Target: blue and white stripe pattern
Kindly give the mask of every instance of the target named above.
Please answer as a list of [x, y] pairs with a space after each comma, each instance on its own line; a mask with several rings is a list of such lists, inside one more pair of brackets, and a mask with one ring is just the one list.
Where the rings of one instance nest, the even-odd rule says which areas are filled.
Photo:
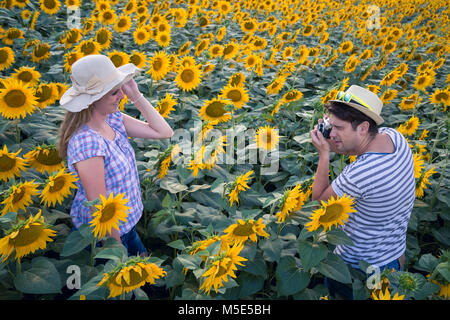
[[375, 266], [382, 266], [398, 258], [406, 251], [406, 235], [409, 219], [413, 208], [415, 197], [415, 184], [413, 155], [405, 138], [396, 130], [389, 128], [380, 128], [378, 132], [388, 134], [394, 145], [395, 151], [391, 153], [382, 153], [368, 152], [358, 156], [356, 161], [345, 167], [343, 171], [332, 183], [332, 188], [340, 198], [344, 193], [355, 198], [355, 208], [357, 212], [349, 214], [348, 220], [342, 228], [352, 240], [354, 245], [340, 245], [335, 248], [335, 253], [339, 255], [348, 263], [357, 268], [359, 261], [363, 260]]
[[[128, 212], [127, 222], [119, 226], [119, 235], [127, 234], [138, 222], [142, 214], [143, 206], [141, 198], [141, 192], [134, 151], [129, 141], [122, 119], [122, 115], [120, 111], [108, 115], [106, 121], [116, 133], [115, 138], [113, 141], [107, 139], [86, 125], [82, 126], [71, 138], [68, 145], [67, 157], [68, 167], [71, 172], [78, 174], [73, 164], [86, 159], [97, 156], [104, 157], [105, 178], [107, 198], [112, 191], [114, 196], [120, 193], [125, 193], [124, 198], [128, 199], [127, 206], [131, 208]], [[78, 229], [81, 224], [86, 224], [90, 222], [92, 218], [92, 214], [89, 208], [83, 205], [83, 202], [87, 200], [85, 191], [79, 179], [76, 183], [78, 188], [77, 193], [74, 199], [70, 212], [74, 226]]]

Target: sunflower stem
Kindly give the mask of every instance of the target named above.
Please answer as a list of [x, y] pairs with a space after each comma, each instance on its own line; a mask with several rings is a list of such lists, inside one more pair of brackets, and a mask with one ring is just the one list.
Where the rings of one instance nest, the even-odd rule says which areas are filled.
[[15, 125], [16, 131], [16, 144], [20, 144], [20, 129], [18, 125], [19, 121], [17, 121]]
[[91, 267], [94, 267], [95, 257], [94, 259], [95, 254], [94, 249], [95, 251], [96, 240], [97, 240], [95, 236], [94, 235], [91, 245], [91, 256], [90, 261]]
[[19, 257], [16, 264], [17, 275], [20, 275], [21, 273], [21, 260]]

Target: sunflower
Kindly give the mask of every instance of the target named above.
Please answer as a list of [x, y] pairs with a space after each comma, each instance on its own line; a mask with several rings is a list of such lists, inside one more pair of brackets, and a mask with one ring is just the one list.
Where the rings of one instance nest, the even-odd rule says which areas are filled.
[[96, 31], [95, 38], [94, 36], [95, 41], [99, 43], [101, 49], [108, 49], [110, 46], [112, 38], [112, 34], [110, 30], [109, 29], [105, 27], [101, 27]]
[[405, 110], [409, 110], [414, 108], [416, 104], [420, 103], [421, 98], [418, 95], [418, 93], [415, 93], [411, 95], [406, 97], [403, 97], [402, 100], [399, 105], [400, 109]]
[[227, 1], [219, 1], [218, 5], [218, 9], [219, 13], [223, 15], [227, 15], [231, 10], [231, 4]]
[[41, 109], [43, 109], [49, 105], [51, 105], [57, 100], [58, 96], [58, 91], [57, 87], [55, 83], [43, 83], [41, 82], [37, 88], [35, 94], [35, 95], [37, 99], [37, 106]]
[[239, 204], [239, 200], [238, 196], [240, 192], [250, 188], [248, 184], [250, 177], [254, 172], [255, 171], [251, 170], [241, 175], [236, 178], [233, 183], [232, 183], [227, 187], [231, 190], [228, 195], [230, 204], [230, 208], [232, 206], [235, 201], [238, 205]]
[[101, 50], [101, 46], [98, 42], [91, 39], [89, 40], [84, 40], [79, 43], [75, 48], [75, 49], [81, 56], [82, 57], [87, 56], [93, 54], [99, 54]]
[[300, 100], [303, 96], [303, 95], [300, 91], [295, 89], [292, 89], [290, 90], [284, 94], [281, 100], [282, 103], [289, 103], [291, 102]]
[[146, 67], [147, 63], [147, 58], [145, 53], [139, 51], [133, 50], [133, 51], [129, 58], [130, 62], [134, 64], [137, 67], [141, 69], [143, 69]]
[[114, 24], [117, 19], [117, 15], [113, 9], [107, 9], [100, 11], [97, 18], [98, 21], [103, 24], [108, 25]]
[[20, 177], [20, 171], [24, 171], [27, 164], [26, 164], [25, 160], [17, 156], [23, 150], [21, 149], [15, 153], [9, 152], [6, 145], [4, 145], [2, 150], [0, 150], [0, 180], [7, 181], [14, 177]]
[[350, 73], [354, 71], [356, 67], [360, 62], [360, 60], [353, 55], [348, 58], [345, 64], [344, 70], [346, 73]]
[[34, 67], [23, 66], [18, 69], [15, 69], [15, 72], [10, 76], [14, 79], [19, 80], [27, 84], [31, 87], [35, 86], [36, 84], [39, 80], [41, 76], [40, 72], [34, 69], [36, 68]]
[[198, 171], [204, 169], [205, 167], [205, 163], [204, 165], [203, 161], [205, 150], [205, 145], [202, 145], [200, 149], [196, 151], [195, 156], [194, 154], [193, 159], [191, 159], [189, 164], [187, 168], [192, 171], [193, 171], [193, 175], [195, 178], [198, 174]]
[[201, 39], [203, 40], [199, 41], [195, 48], [195, 55], [198, 56], [205, 50], [208, 49], [210, 41], [211, 40], [205, 39]]
[[385, 91], [380, 98], [382, 101], [384, 105], [385, 105], [391, 102], [397, 96], [398, 92], [397, 90], [389, 89]]
[[279, 76], [269, 84], [266, 88], [267, 95], [268, 94], [276, 94], [281, 91], [281, 90], [284, 86], [285, 80], [286, 80], [286, 76]]
[[223, 26], [217, 31], [216, 38], [216, 39], [218, 42], [222, 41], [222, 40], [226, 34], [226, 28], [227, 27]]
[[169, 46], [171, 40], [170, 33], [168, 32], [158, 32], [155, 38], [156, 42], [162, 47], [166, 47]]
[[230, 100], [231, 102], [235, 107], [235, 108], [239, 109], [249, 101], [249, 96], [245, 88], [241, 86], [232, 86], [228, 85], [222, 89], [221, 93], [218, 98], [224, 98], [222, 99]]
[[231, 225], [223, 231], [226, 234], [224, 235], [230, 242], [239, 243], [243, 243], [249, 239], [254, 242], [257, 242], [257, 236], [269, 237], [269, 234], [264, 231], [266, 225], [262, 223], [262, 217], [256, 221], [252, 220], [254, 219], [246, 220], [239, 219], [237, 223]]
[[139, 45], [142, 45], [148, 42], [149, 41], [151, 37], [150, 34], [145, 27], [137, 27], [135, 31], [133, 32], [134, 42]]
[[203, 106], [199, 109], [199, 114], [203, 120], [211, 121], [215, 121], [217, 123], [222, 122], [226, 122], [231, 119], [231, 115], [225, 108], [229, 103], [228, 101], [220, 98], [215, 98], [217, 99], [206, 100]]
[[386, 74], [380, 82], [380, 85], [385, 86], [383, 85], [389, 86], [393, 85], [400, 77], [399, 73], [394, 70]]
[[111, 233], [112, 228], [119, 230], [119, 225], [120, 221], [126, 222], [129, 207], [125, 205], [129, 200], [124, 198], [125, 193], [119, 194], [114, 197], [112, 191], [107, 199], [100, 193], [100, 199], [101, 203], [95, 206], [98, 210], [92, 214], [93, 219], [91, 220], [90, 225], [94, 227], [93, 233], [96, 238], [102, 238]]
[[149, 257], [145, 258], [137, 257], [132, 257], [126, 263], [121, 262], [110, 271], [103, 274], [103, 278], [96, 286], [107, 286], [110, 291], [108, 298], [112, 298], [132, 291], [143, 286], [147, 283], [154, 284], [156, 279], [159, 279], [163, 277], [167, 274], [164, 270], [153, 263], [148, 262]]
[[77, 188], [74, 182], [79, 180], [71, 173], [66, 173], [64, 168], [57, 173], [53, 175], [48, 178], [48, 181], [41, 193], [41, 204], [43, 201], [46, 207], [57, 205], [56, 203], [62, 204], [62, 201], [71, 194], [71, 189]]
[[2, 202], [5, 206], [1, 212], [1, 216], [8, 212], [16, 212], [20, 209], [25, 211], [26, 207], [30, 205], [32, 201], [31, 197], [39, 193], [37, 189], [38, 185], [34, 183], [34, 179], [33, 181], [22, 182], [12, 186], [6, 193], [6, 197]]
[[188, 54], [190, 51], [191, 50], [190, 47], [192, 43], [191, 41], [186, 41], [178, 50], [178, 55], [180, 56]]
[[429, 99], [431, 103], [436, 104], [441, 104], [441, 103], [446, 107], [450, 105], [450, 93], [448, 89], [443, 90], [439, 89], [436, 89], [434, 93], [431, 95]]
[[280, 138], [278, 132], [278, 130], [268, 126], [263, 126], [265, 127], [260, 127], [257, 131], [255, 139], [256, 139], [256, 143], [258, 148], [262, 148], [262, 149], [271, 151], [277, 148]]
[[421, 74], [419, 74], [416, 78], [414, 83], [413, 86], [415, 88], [418, 90], [422, 90], [425, 91], [426, 87], [427, 87], [433, 84], [433, 80], [434, 80], [431, 76], [425, 73]]
[[6, 44], [7, 45], [13, 45], [15, 39], [22, 39], [24, 38], [24, 34], [22, 30], [15, 28], [8, 28], [2, 35], [2, 42]]
[[228, 276], [234, 278], [236, 277], [235, 273], [233, 272], [237, 270], [236, 265], [245, 266], [241, 263], [248, 260], [238, 255], [243, 248], [243, 244], [235, 244], [231, 247], [230, 247], [225, 251], [220, 252], [210, 260], [210, 262], [207, 267], [207, 271], [203, 273], [202, 277], [206, 278], [199, 289], [209, 294], [213, 286], [217, 294], [217, 289], [223, 286], [224, 282], [228, 282]]
[[32, 53], [32, 61], [37, 63], [41, 63], [39, 62], [47, 60], [50, 58], [50, 45], [47, 43], [43, 43], [41, 42], [34, 46]]
[[353, 43], [349, 40], [342, 42], [339, 47], [339, 49], [338, 49], [341, 54], [349, 52], [353, 50]]
[[352, 207], [353, 205], [354, 199], [349, 196], [345, 194], [341, 197], [337, 197], [335, 200], [333, 196], [327, 202], [321, 201], [322, 207], [314, 211], [311, 217], [310, 216], [311, 222], [304, 225], [306, 226], [310, 232], [317, 230], [321, 225], [324, 229], [324, 231], [330, 230], [333, 225], [337, 227], [339, 225], [343, 225], [348, 218], [350, 213], [357, 211]]
[[14, 63], [15, 59], [14, 51], [9, 47], [4, 47], [0, 48], [0, 71], [7, 69]]
[[124, 10], [124, 13], [128, 15], [133, 14], [131, 13], [135, 12], [137, 6], [136, 1], [137, 0], [129, 0], [126, 4], [123, 10]]
[[311, 25], [309, 24], [305, 26], [302, 32], [302, 35], [306, 37], [311, 36], [314, 30], [314, 27]]
[[115, 67], [119, 67], [121, 66], [129, 63], [129, 55], [126, 53], [121, 51], [113, 50], [113, 51], [108, 53], [108, 56], [115, 66]]
[[404, 134], [410, 136], [408, 135], [413, 135], [417, 130], [420, 124], [420, 122], [418, 118], [414, 116], [412, 116], [405, 124], [399, 125], [401, 126], [397, 130]]
[[221, 242], [220, 245], [219, 251], [222, 252], [227, 250], [231, 244], [231, 243], [228, 242], [228, 238], [223, 235], [221, 236], [215, 235], [211, 235], [206, 238], [207, 239], [195, 241], [192, 245], [187, 248], [187, 251], [189, 255], [194, 255], [198, 253], [199, 253], [199, 255], [202, 259], [205, 262], [209, 255], [205, 255], [201, 254], [201, 252], [206, 250], [210, 245], [219, 241]]
[[197, 66], [189, 66], [191, 65], [185, 66], [181, 65], [178, 70], [177, 77], [176, 75], [175, 81], [179, 87], [185, 91], [189, 91], [193, 90], [198, 87], [201, 81], [201, 77], [202, 73], [200, 68]]
[[255, 33], [258, 27], [258, 23], [257, 19], [251, 18], [249, 18], [242, 21], [241, 25], [241, 29], [244, 33], [248, 34], [252, 34]]
[[63, 159], [59, 155], [59, 153], [56, 147], [43, 145], [44, 146], [38, 146], [29, 152], [24, 155], [24, 157], [28, 163], [30, 167], [35, 168], [38, 172], [42, 173], [46, 172], [51, 173], [59, 170], [64, 167]]
[[435, 168], [431, 168], [425, 172], [421, 175], [419, 179], [416, 183], [416, 188], [415, 193], [417, 198], [422, 198], [424, 195], [424, 190], [428, 187], [426, 186], [432, 183], [429, 180], [429, 179], [433, 174], [438, 173], [433, 169]]
[[400, 295], [399, 297], [398, 291], [392, 298], [388, 288], [386, 288], [384, 294], [380, 289], [377, 296], [375, 292], [372, 293], [371, 298], [374, 300], [403, 300], [405, 296], [404, 295]]
[[39, 249], [45, 249], [48, 242], [52, 242], [54, 240], [50, 238], [56, 236], [56, 231], [51, 229], [50, 227], [44, 223], [44, 219], [41, 215], [41, 210], [33, 217], [31, 214], [28, 220], [23, 220], [10, 229], [3, 238], [0, 239], [0, 257], [3, 262], [15, 251], [15, 259], [18, 260], [27, 255], [34, 252]]
[[2, 82], [3, 86], [0, 90], [0, 114], [4, 117], [10, 119], [14, 119], [25, 118], [29, 114], [33, 113], [36, 109], [37, 102], [34, 94], [34, 90], [29, 87], [28, 84], [14, 79], [9, 78]]
[[156, 107], [156, 110], [160, 113], [162, 117], [167, 118], [169, 115], [171, 111], [175, 110], [173, 107], [177, 104], [177, 100], [173, 99], [173, 95], [167, 92], [163, 100], [158, 101], [158, 103]]
[[227, 83], [228, 86], [244, 86], [245, 80], [245, 75], [241, 72], [237, 72], [239, 73], [236, 73], [231, 76], [230, 77]]
[[296, 210], [300, 202], [303, 198], [300, 184], [296, 184], [293, 188], [286, 190], [283, 195], [279, 204], [280, 211], [276, 213], [277, 221], [278, 223], [282, 222], [284, 223], [291, 213]]
[[239, 50], [239, 44], [235, 42], [230, 42], [226, 44], [223, 49], [223, 56], [224, 60], [230, 60], [232, 59], [238, 54]]
[[64, 63], [65, 69], [66, 71], [71, 72], [71, 67], [73, 64], [74, 63], [81, 58], [81, 56], [78, 52], [74, 51], [75, 52], [69, 52], [64, 55], [64, 59], [65, 65]]
[[121, 33], [126, 31], [130, 29], [132, 25], [131, 18], [130, 16], [126, 15], [121, 15], [114, 24], [114, 30]]
[[72, 47], [72, 46], [80, 41], [82, 37], [82, 30], [77, 28], [72, 28], [66, 33], [65, 37], [61, 39], [61, 43], [65, 43], [65, 46], [67, 49]]
[[50, 15], [52, 15], [58, 12], [60, 8], [61, 4], [62, 3], [58, 0], [40, 0], [40, 6], [41, 10]]
[[177, 155], [182, 151], [178, 144], [174, 144], [176, 145], [170, 145], [170, 146], [163, 154], [160, 161], [158, 161], [159, 169], [158, 178], [161, 179], [165, 177], [172, 161], [175, 157]]

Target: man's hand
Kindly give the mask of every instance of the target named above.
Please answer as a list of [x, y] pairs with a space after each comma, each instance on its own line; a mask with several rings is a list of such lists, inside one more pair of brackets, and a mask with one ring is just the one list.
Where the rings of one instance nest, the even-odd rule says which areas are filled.
[[[330, 145], [328, 139], [325, 139], [322, 133], [318, 130], [317, 126], [317, 124], [311, 132], [310, 132], [312, 143], [319, 153], [319, 155], [325, 154], [329, 154], [330, 150]], [[320, 122], [321, 118], [319, 121]]]

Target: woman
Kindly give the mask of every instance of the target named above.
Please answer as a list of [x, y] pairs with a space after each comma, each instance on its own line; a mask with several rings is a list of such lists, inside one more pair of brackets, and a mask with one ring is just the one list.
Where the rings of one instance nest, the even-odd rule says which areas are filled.
[[[141, 217], [143, 208], [141, 197], [140, 186], [134, 151], [128, 140], [128, 137], [155, 139], [166, 139], [173, 135], [172, 129], [139, 90], [133, 78], [140, 70], [131, 63], [117, 68], [108, 57], [101, 55], [89, 55], [75, 62], [72, 66], [72, 87], [65, 92], [60, 101], [61, 106], [67, 110], [65, 117], [60, 129], [59, 152], [64, 159], [67, 155], [68, 169], [78, 175], [78, 190], [73, 202], [70, 214], [75, 228], [92, 220], [92, 210], [83, 205], [83, 201], [92, 201], [102, 195], [106, 197], [112, 192], [114, 196], [124, 193], [129, 209], [126, 223], [119, 226], [119, 231], [112, 229], [111, 236], [123, 244], [128, 250], [129, 255], [146, 254], [146, 250], [136, 232], [135, 226]], [[138, 120], [119, 111], [119, 104], [125, 94], [145, 118], [146, 122]]]

